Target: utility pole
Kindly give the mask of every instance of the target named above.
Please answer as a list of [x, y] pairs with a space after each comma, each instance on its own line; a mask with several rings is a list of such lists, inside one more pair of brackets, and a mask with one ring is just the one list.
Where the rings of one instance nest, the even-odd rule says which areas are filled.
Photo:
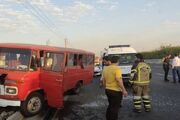
[[46, 45], [49, 46], [50, 45], [50, 41], [49, 38], [46, 42]]
[[67, 48], [68, 39], [66, 37], [64, 40], [65, 44], [65, 48]]

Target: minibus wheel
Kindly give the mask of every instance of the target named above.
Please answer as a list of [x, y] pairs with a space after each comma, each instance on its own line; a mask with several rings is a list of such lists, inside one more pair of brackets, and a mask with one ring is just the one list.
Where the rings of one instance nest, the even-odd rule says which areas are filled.
[[38, 93], [39, 92], [35, 92], [31, 94], [30, 94], [25, 101], [21, 102], [21, 113], [25, 116], [27, 117], [32, 116], [37, 114], [42, 110], [43, 104], [44, 102], [42, 94]]
[[73, 91], [75, 94], [79, 94], [81, 90], [82, 86], [82, 83], [80, 82], [78, 82], [73, 90]]

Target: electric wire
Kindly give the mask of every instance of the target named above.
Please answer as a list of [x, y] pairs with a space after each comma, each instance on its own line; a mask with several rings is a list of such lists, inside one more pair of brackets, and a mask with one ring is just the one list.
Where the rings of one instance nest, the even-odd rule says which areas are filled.
[[38, 19], [41, 23], [45, 25], [45, 27], [55, 35], [57, 35], [55, 36], [59, 39], [63, 39], [50, 27], [53, 25], [48, 24], [50, 23], [46, 21], [48, 20], [46, 20], [42, 17], [40, 15], [33, 7], [32, 9], [32, 5], [31, 7], [28, 2], [26, 0], [22, 1], [22, 3], [23, 7], [29, 11], [32, 15]]

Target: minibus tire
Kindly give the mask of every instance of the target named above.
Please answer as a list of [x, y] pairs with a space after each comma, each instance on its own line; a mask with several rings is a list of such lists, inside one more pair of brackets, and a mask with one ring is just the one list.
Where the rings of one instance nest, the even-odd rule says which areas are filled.
[[79, 82], [75, 85], [77, 86], [73, 89], [74, 94], [79, 94], [81, 90], [82, 86], [82, 84], [83, 83]]
[[[44, 101], [42, 94], [38, 93], [39, 92], [35, 92], [31, 94], [27, 97], [27, 99], [26, 100], [21, 102], [20, 110], [22, 114], [26, 117], [29, 117], [37, 114], [41, 112], [39, 111], [41, 111], [43, 107]], [[41, 106], [37, 109], [39, 110], [33, 111], [33, 112], [28, 110], [28, 102], [30, 106], [30, 103], [29, 102], [33, 100], [37, 99], [40, 105]]]

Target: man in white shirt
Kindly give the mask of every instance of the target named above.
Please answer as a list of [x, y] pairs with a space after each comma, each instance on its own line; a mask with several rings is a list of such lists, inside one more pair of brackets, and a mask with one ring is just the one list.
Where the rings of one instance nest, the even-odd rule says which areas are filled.
[[180, 59], [177, 54], [175, 54], [172, 62], [172, 68], [173, 78], [173, 82], [176, 83], [176, 74], [177, 74], [179, 81], [180, 84]]

